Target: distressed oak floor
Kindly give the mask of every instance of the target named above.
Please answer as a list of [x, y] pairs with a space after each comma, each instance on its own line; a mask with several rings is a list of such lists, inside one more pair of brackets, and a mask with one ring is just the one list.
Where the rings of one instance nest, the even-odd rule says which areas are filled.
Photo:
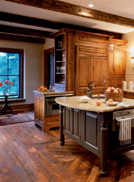
[[134, 181], [134, 150], [128, 152], [118, 156], [109, 161], [108, 162], [108, 177], [103, 177], [99, 175], [100, 167], [100, 158], [93, 154], [70, 139], [66, 137], [65, 142], [65, 146], [59, 146], [59, 129], [55, 129], [44, 133], [35, 126], [33, 122], [27, 122], [29, 123], [11, 124], [13, 125], [0, 126], [0, 182], [59, 182], [112, 182], [116, 181], [125, 182], [130, 182]]

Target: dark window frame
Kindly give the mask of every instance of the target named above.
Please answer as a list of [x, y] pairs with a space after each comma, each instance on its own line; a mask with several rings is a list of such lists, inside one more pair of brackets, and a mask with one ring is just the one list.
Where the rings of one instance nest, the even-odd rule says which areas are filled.
[[23, 91], [24, 85], [22, 84], [24, 84], [23, 80], [24, 76], [24, 50], [22, 49], [8, 48], [1, 48], [0, 46], [0, 52], [11, 53], [19, 53], [20, 54], [19, 59], [20, 64], [19, 65], [20, 74], [19, 89], [19, 97], [17, 98], [23, 98]]

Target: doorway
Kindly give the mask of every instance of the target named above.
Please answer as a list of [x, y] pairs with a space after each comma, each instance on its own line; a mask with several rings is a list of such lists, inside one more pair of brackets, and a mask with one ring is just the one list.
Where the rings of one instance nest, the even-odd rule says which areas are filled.
[[44, 86], [48, 88], [49, 90], [49, 85], [52, 84], [54, 84], [54, 48], [49, 48], [51, 49], [44, 50]]

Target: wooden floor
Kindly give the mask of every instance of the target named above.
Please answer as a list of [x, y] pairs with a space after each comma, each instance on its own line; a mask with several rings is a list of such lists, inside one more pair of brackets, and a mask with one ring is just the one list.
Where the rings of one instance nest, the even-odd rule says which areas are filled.
[[29, 122], [27, 123], [15, 124], [3, 126], [0, 126], [0, 182], [32, 182], [30, 181], [39, 182], [112, 182], [116, 181], [125, 182], [130, 182], [134, 181], [134, 150], [128, 152], [116, 157], [110, 161], [108, 161], [108, 172], [109, 172], [107, 177], [103, 177], [99, 175], [100, 169], [100, 158], [93, 154], [76, 143], [70, 139], [66, 137], [65, 142], [65, 146], [59, 146], [59, 129], [55, 129], [48, 132], [43, 133], [40, 129], [35, 126], [33, 122]]

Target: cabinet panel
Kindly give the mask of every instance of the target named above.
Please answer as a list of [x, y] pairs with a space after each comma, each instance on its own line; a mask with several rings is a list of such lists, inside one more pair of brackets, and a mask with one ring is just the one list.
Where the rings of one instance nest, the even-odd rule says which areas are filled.
[[43, 122], [44, 116], [44, 96], [43, 96], [39, 94], [35, 94], [35, 95], [34, 99], [35, 97], [34, 110], [35, 111], [34, 114], [35, 120], [38, 120]]
[[79, 110], [74, 109], [74, 113], [73, 122], [73, 127], [72, 134], [79, 138], [80, 134], [80, 130], [79, 117]]
[[97, 132], [98, 134], [97, 127], [98, 129], [97, 125], [97, 121], [98, 117], [96, 114], [94, 114], [87, 112], [86, 114], [85, 129], [85, 142], [86, 142], [93, 145], [97, 147], [98, 146], [97, 141]]
[[82, 95], [86, 94], [86, 90], [89, 83], [91, 79], [91, 69], [90, 65], [91, 65], [90, 61], [90, 57], [88, 56], [83, 56], [77, 55], [76, 60], [76, 95]]
[[66, 129], [69, 133], [70, 131], [70, 121], [71, 123], [70, 118], [71, 120], [70, 115], [70, 108], [66, 108], [66, 116], [65, 121], [69, 121], [67, 122], [65, 122], [65, 131]]
[[114, 71], [121, 74], [125, 73], [125, 52], [115, 51], [114, 52], [114, 60], [113, 71]]
[[108, 45], [108, 37], [104, 37], [96, 34], [81, 32], [76, 32], [76, 36], [75, 34], [76, 38], [76, 42], [81, 43], [82, 45], [82, 43], [94, 46], [97, 46], [95, 45], [102, 47], [107, 47]]
[[66, 91], [74, 90], [75, 89], [74, 84], [75, 86], [75, 49], [74, 36], [74, 32], [72, 31], [68, 31], [70, 32], [66, 33]]
[[92, 82], [96, 84], [97, 87], [101, 87], [104, 88], [104, 79], [108, 78], [108, 62], [107, 58], [102, 58], [98, 57], [100, 58], [96, 57], [92, 57], [91, 60], [91, 78]]
[[115, 39], [110, 39], [109, 42], [110, 47], [108, 48], [110, 49], [109, 52], [109, 73], [112, 74], [125, 74], [126, 66], [126, 45], [127, 41]]
[[39, 96], [35, 94], [34, 97], [34, 120], [38, 120], [39, 118]]
[[104, 46], [104, 48], [102, 47], [88, 46], [82, 45], [78, 45], [77, 48], [77, 53], [83, 55], [97, 56], [101, 56], [106, 57], [107, 55], [107, 50]]

